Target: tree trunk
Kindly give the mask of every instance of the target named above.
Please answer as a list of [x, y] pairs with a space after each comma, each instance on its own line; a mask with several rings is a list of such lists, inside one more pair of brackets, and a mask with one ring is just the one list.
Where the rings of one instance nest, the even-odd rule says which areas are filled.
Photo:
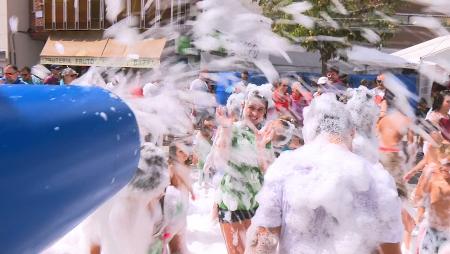
[[323, 76], [326, 76], [327, 66], [327, 61], [322, 55], [321, 58], [321, 72]]

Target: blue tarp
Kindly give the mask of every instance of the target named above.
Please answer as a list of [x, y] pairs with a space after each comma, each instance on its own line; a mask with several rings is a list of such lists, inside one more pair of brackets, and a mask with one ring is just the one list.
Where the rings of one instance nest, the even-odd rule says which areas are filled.
[[[240, 72], [220, 72], [215, 74], [217, 78], [216, 87], [216, 98], [217, 102], [221, 105], [225, 105], [229, 96], [233, 93], [231, 88], [240, 80]], [[264, 75], [259, 73], [255, 73], [249, 72], [249, 83], [260, 85], [264, 84], [268, 82]]]

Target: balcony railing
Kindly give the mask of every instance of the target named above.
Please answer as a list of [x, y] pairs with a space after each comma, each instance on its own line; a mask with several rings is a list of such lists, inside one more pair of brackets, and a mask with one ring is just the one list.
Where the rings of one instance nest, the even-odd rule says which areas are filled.
[[43, 30], [102, 30], [127, 17], [136, 17], [139, 21], [139, 28], [144, 29], [169, 23], [178, 24], [182, 24], [187, 20], [190, 7], [190, 0], [124, 0], [125, 5], [123, 11], [117, 16], [116, 20], [110, 21], [106, 19], [106, 4], [105, 0], [43, 0]]
[[422, 14], [412, 13], [396, 13], [394, 17], [395, 18], [399, 21], [401, 25], [406, 26], [414, 26], [418, 25], [413, 22], [413, 17], [434, 18], [440, 21], [440, 22], [444, 27], [449, 28], [450, 28], [450, 16], [446, 15], [429, 14], [425, 14], [421, 13]]

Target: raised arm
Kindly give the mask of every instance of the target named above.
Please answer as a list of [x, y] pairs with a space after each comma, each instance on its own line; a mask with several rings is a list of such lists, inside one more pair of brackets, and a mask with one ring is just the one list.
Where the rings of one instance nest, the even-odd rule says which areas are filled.
[[225, 163], [228, 161], [231, 149], [232, 127], [233, 122], [231, 118], [226, 115], [226, 109], [218, 108], [216, 112], [216, 119], [218, 123], [218, 127], [216, 136], [215, 136], [213, 144], [210, 153], [207, 157], [204, 170], [208, 171], [210, 167], [214, 164], [218, 164]]

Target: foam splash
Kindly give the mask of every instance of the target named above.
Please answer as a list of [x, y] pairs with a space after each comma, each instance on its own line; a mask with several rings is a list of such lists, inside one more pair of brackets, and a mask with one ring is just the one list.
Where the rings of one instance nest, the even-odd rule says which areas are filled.
[[60, 42], [56, 42], [55, 44], [55, 48], [57, 52], [61, 55], [63, 55], [65, 50], [64, 46]]
[[365, 64], [373, 66], [379, 66], [385, 68], [389, 67], [392, 68], [402, 68], [410, 64], [405, 59], [392, 55], [382, 52], [376, 49], [361, 46], [353, 45], [351, 48], [346, 50], [346, 54], [348, 58], [351, 63], [360, 64]]
[[374, 31], [371, 29], [366, 28], [362, 28], [362, 36], [368, 41], [373, 44], [377, 43], [377, 42], [381, 41], [381, 39], [379, 35]]
[[106, 8], [106, 17], [108, 21], [112, 23], [116, 21], [117, 20], [117, 16], [125, 9], [125, 1], [123, 0], [105, 0]]
[[423, 27], [428, 29], [433, 32], [436, 36], [442, 36], [449, 35], [449, 33], [447, 29], [443, 26], [441, 21], [438, 19], [431, 17], [425, 17], [413, 16], [415, 17], [411, 17], [411, 21], [414, 25]]
[[[237, 0], [224, 1], [212, 0], [201, 1], [198, 6], [202, 9], [202, 13], [198, 16], [193, 28], [194, 36], [194, 44], [197, 48], [208, 51], [215, 50], [222, 48], [231, 56], [233, 60], [242, 60], [253, 63], [271, 80], [277, 79], [278, 75], [270, 61], [268, 59], [269, 55], [276, 55], [284, 57], [288, 62], [290, 60], [286, 52], [290, 47], [289, 42], [285, 39], [280, 37], [272, 32], [271, 27], [272, 21], [258, 13], [252, 12], [253, 10], [248, 9]], [[252, 35], [258, 34], [257, 38]]]
[[143, 39], [142, 35], [139, 32], [138, 28], [136, 27], [138, 23], [138, 17], [128, 17], [118, 22], [104, 31], [104, 38], [113, 38], [122, 44], [130, 46]]
[[9, 19], [9, 27], [12, 34], [13, 32], [13, 34], [18, 32], [18, 26], [19, 20], [17, 16], [11, 16]]

